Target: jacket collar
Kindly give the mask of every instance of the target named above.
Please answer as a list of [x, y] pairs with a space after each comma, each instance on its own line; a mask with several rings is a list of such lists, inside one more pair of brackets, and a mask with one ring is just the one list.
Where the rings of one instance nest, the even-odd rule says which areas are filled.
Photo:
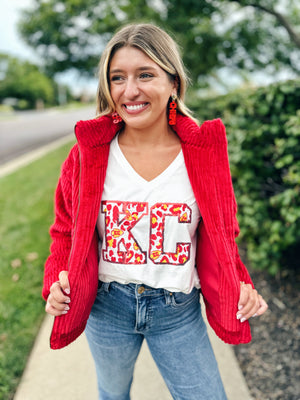
[[83, 121], [78, 121], [75, 127], [75, 134], [80, 147], [84, 147], [91, 148], [98, 147], [110, 143], [115, 135], [123, 126], [123, 122], [115, 124], [112, 119], [111, 115], [107, 115], [99, 118]]
[[[220, 119], [204, 122], [200, 127], [190, 118], [177, 113], [176, 125], [173, 128], [179, 137], [182, 143], [193, 145], [197, 147], [205, 147], [222, 143], [226, 140], [225, 129]], [[111, 115], [107, 115], [99, 118], [77, 122], [75, 128], [75, 132], [79, 145], [83, 147], [93, 148], [110, 143], [118, 131], [122, 129], [124, 123], [121, 122], [114, 124]]]

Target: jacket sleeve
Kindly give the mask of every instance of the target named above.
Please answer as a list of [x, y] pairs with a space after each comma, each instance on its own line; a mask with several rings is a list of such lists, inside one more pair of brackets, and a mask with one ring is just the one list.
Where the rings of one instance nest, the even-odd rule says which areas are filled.
[[50, 292], [50, 288], [53, 283], [59, 279], [59, 273], [63, 270], [68, 270], [68, 262], [72, 244], [72, 174], [74, 159], [74, 155], [77, 146], [74, 146], [70, 153], [69, 157], [65, 161], [62, 166], [61, 173], [55, 193], [55, 217], [53, 225], [50, 228], [51, 243], [50, 248], [50, 254], [45, 264], [44, 277], [44, 284], [42, 292], [42, 296], [46, 300]]
[[[242, 261], [240, 256], [238, 247], [235, 241], [235, 247], [236, 263], [236, 267], [240, 282], [249, 283], [254, 287], [253, 283], [246, 267]], [[238, 221], [237, 216], [237, 205], [234, 193], [233, 192], [234, 205], [233, 203], [234, 213], [234, 231], [235, 239], [239, 236], [240, 230]]]

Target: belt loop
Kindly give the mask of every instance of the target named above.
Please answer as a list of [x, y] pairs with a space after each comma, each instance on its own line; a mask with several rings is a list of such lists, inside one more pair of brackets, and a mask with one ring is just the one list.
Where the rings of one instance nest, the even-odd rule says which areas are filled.
[[110, 282], [102, 282], [102, 287], [105, 292], [109, 292]]
[[171, 303], [171, 299], [170, 292], [168, 290], [164, 289], [164, 293], [165, 297], [166, 305], [170, 305]]

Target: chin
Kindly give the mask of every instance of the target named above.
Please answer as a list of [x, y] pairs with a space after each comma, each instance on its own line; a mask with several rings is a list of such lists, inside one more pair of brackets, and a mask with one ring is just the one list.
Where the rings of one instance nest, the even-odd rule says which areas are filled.
[[126, 125], [131, 128], [138, 129], [143, 129], [147, 128], [152, 125], [152, 121], [149, 121], [147, 117], [147, 121], [146, 119], [142, 117], [141, 118], [137, 117], [136, 118], [132, 118], [128, 117], [130, 118], [125, 118], [123, 119]]

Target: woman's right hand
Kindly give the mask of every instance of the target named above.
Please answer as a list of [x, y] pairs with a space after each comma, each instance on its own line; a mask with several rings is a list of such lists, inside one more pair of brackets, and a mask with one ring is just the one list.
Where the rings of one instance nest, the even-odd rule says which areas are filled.
[[70, 297], [66, 296], [70, 294], [70, 287], [68, 277], [68, 271], [61, 271], [59, 275], [59, 280], [53, 283], [50, 288], [50, 293], [47, 300], [45, 308], [46, 312], [54, 316], [60, 316], [66, 314], [70, 308], [69, 306], [70, 302]]

